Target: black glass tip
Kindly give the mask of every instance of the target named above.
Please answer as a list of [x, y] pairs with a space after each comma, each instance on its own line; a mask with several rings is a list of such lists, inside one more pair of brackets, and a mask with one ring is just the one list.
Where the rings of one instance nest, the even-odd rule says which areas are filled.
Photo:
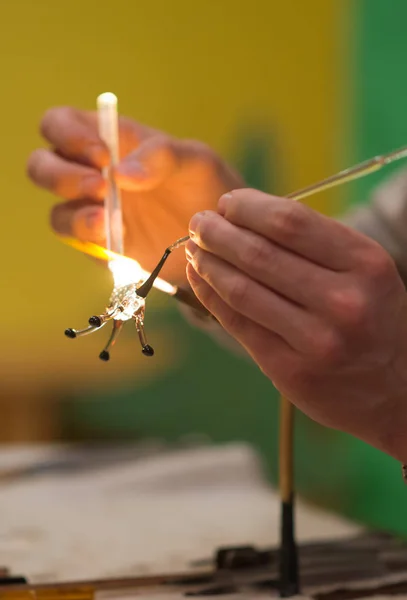
[[76, 338], [76, 331], [73, 329], [71, 328], [67, 328], [64, 333], [66, 337], [72, 339]]
[[139, 297], [146, 298], [148, 294], [151, 290], [153, 286], [154, 282], [158, 276], [166, 261], [171, 252], [170, 248], [167, 248], [159, 262], [152, 272], [148, 278], [140, 287], [136, 289], [136, 292]]
[[151, 346], [147, 344], [148, 345], [143, 346], [142, 351], [142, 352], [145, 356], [149, 356], [150, 357], [154, 355], [154, 350]]
[[110, 357], [110, 355], [108, 351], [104, 350], [99, 354], [99, 358], [104, 361], [106, 362], [109, 361]]
[[280, 596], [285, 598], [294, 596], [299, 594], [300, 589], [297, 544], [296, 546], [294, 528], [294, 498], [289, 502], [282, 502], [281, 529], [280, 566]]
[[96, 327], [101, 327], [102, 323], [102, 322], [99, 316], [94, 316], [90, 317], [88, 322], [89, 324], [90, 325]]

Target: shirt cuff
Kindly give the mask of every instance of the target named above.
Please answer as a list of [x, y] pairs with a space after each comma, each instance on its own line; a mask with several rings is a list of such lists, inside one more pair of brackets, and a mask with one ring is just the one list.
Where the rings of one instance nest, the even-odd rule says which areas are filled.
[[383, 247], [392, 257], [395, 262], [404, 281], [407, 282], [407, 169], [402, 169], [387, 179], [375, 189], [368, 205], [358, 207], [339, 217], [339, 221], [357, 230], [373, 239]]

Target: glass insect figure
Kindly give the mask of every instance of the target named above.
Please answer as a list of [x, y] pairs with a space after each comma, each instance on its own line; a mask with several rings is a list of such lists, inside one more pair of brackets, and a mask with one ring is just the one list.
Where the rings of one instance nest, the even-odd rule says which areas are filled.
[[154, 349], [147, 342], [144, 327], [145, 299], [137, 295], [137, 284], [132, 283], [127, 285], [114, 288], [107, 307], [103, 314], [91, 316], [88, 322], [89, 324], [87, 328], [80, 330], [70, 328], [65, 330], [65, 335], [70, 338], [75, 338], [89, 334], [103, 327], [107, 322], [112, 321], [113, 325], [112, 331], [109, 339], [105, 347], [99, 355], [100, 360], [107, 361], [110, 359], [110, 350], [114, 345], [121, 330], [125, 322], [131, 319], [134, 321], [142, 348], [142, 353], [146, 356], [154, 356]]
[[[69, 328], [65, 330], [65, 335], [72, 339], [90, 334], [106, 325], [110, 321], [114, 322], [110, 337], [105, 347], [99, 355], [100, 360], [106, 361], [110, 360], [110, 351], [114, 345], [123, 326], [126, 321], [133, 320], [137, 331], [143, 354], [147, 356], [154, 356], [154, 349], [147, 342], [144, 326], [145, 306], [146, 298], [158, 279], [159, 274], [172, 251], [182, 246], [188, 241], [189, 237], [187, 236], [178, 240], [166, 249], [163, 255], [155, 268], [145, 281], [137, 280], [131, 271], [132, 265], [138, 265], [125, 257], [119, 257], [109, 262], [109, 267], [113, 274], [115, 280], [115, 284], [106, 309], [104, 313], [90, 317], [87, 328], [80, 330]], [[168, 284], [171, 295], [176, 295], [178, 289]]]

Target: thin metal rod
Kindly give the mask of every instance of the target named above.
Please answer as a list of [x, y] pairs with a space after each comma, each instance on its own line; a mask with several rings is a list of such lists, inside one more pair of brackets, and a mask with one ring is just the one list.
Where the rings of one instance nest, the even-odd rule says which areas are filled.
[[296, 200], [300, 200], [309, 196], [363, 177], [372, 173], [391, 163], [407, 157], [407, 145], [397, 150], [381, 155], [360, 163], [352, 167], [342, 171], [321, 181], [289, 194], [285, 197]]

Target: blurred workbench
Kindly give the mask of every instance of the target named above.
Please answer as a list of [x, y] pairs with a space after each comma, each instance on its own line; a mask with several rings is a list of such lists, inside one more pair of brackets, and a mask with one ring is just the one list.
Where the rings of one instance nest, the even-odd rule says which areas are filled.
[[[13, 572], [27, 576], [32, 583], [72, 579], [110, 577], [180, 571], [191, 568], [193, 561], [212, 557], [215, 549], [227, 545], [253, 544], [262, 547], [277, 544], [279, 535], [279, 503], [276, 495], [265, 480], [257, 457], [247, 446], [238, 444], [170, 449], [156, 444], [117, 449], [52, 446], [0, 447], [0, 564], [9, 567]], [[346, 536], [358, 532], [357, 527], [340, 519], [300, 504], [298, 508], [298, 536], [300, 540], [324, 539]]]

